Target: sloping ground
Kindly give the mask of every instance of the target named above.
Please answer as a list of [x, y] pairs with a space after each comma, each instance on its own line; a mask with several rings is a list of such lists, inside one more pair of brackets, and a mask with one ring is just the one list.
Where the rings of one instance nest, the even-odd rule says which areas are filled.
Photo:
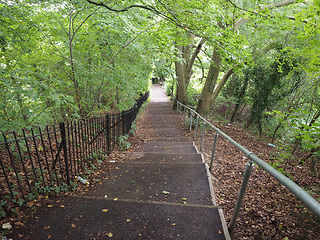
[[114, 153], [102, 167], [99, 175], [92, 176], [91, 180], [97, 182], [91, 187], [86, 188], [78, 194], [67, 195], [59, 198], [52, 198], [42, 201], [38, 206], [38, 210], [20, 221], [13, 225], [13, 230], [7, 234], [7, 238], [20, 239], [160, 239], [226, 239], [224, 234], [226, 230], [221, 220], [221, 207], [216, 206], [207, 168], [192, 142], [183, 136], [184, 131], [175, 124], [176, 116], [170, 109], [170, 104], [161, 87], [156, 85], [152, 90], [152, 101], [146, 109], [144, 127], [147, 131], [147, 137], [143, 136], [144, 140], [135, 145], [135, 151]]
[[[259, 167], [255, 166], [249, 181], [249, 184], [245, 194], [242, 206], [233, 235], [233, 239], [273, 239], [307, 240], [320, 239], [320, 220], [315, 216], [292, 194], [284, 187], [266, 172]], [[245, 166], [248, 160], [244, 155], [231, 144], [219, 135], [212, 173], [214, 178], [215, 191], [217, 202], [223, 209], [228, 224], [230, 223], [243, 177]], [[249, 150], [255, 153], [263, 160], [272, 164], [277, 165], [275, 158], [279, 157], [281, 150], [268, 145], [268, 139], [261, 139], [240, 126], [236, 123], [232, 124], [220, 121], [212, 121], [213, 124], [232, 138]], [[287, 161], [283, 161], [277, 166], [297, 184], [304, 187], [309, 190], [313, 197], [319, 200], [320, 196], [319, 188], [320, 184], [319, 172], [316, 174], [311, 171], [311, 162], [307, 162], [302, 165], [298, 160], [290, 159]], [[212, 147], [213, 145], [214, 132], [205, 130], [205, 137], [203, 153], [206, 162], [210, 161]], [[189, 132], [189, 126], [182, 126], [185, 130], [185, 135], [192, 139], [195, 131]], [[195, 141], [196, 146], [200, 146], [200, 136]], [[218, 111], [214, 111], [215, 116]], [[320, 169], [318, 164], [316, 169]], [[183, 119], [182, 115], [179, 119]]]

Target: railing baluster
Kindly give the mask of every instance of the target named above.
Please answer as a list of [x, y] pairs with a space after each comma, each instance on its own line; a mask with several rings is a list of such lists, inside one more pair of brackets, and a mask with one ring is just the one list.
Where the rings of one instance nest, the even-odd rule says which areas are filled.
[[74, 175], [77, 175], [78, 171], [76, 164], [76, 160], [75, 147], [75, 140], [74, 135], [76, 130], [74, 126], [74, 122], [72, 120], [70, 123], [70, 127], [67, 129], [71, 129], [71, 146], [69, 145], [70, 146], [69, 149], [70, 153], [72, 148], [72, 158], [71, 156], [70, 154], [70, 160], [71, 158], [73, 159], [73, 163]]
[[[53, 127], [55, 142], [56, 142], [57, 152], [58, 154], [58, 146], [61, 144], [58, 142], [57, 131], [55, 125], [51, 126]], [[63, 173], [61, 163], [60, 157], [58, 155], [57, 158], [58, 156], [57, 160], [59, 161], [59, 168], [60, 166], [59, 170], [60, 176], [58, 177], [63, 178]], [[56, 169], [56, 165], [54, 162], [55, 165], [54, 165]], [[59, 132], [61, 131], [59, 130], [58, 130]]]
[[32, 170], [34, 174], [34, 178], [35, 182], [38, 182], [37, 174], [36, 173], [35, 168], [32, 157], [30, 149], [28, 142], [28, 140], [24, 129], [22, 130], [26, 145], [28, 154], [29, 156], [30, 161], [32, 168]]
[[249, 160], [246, 165], [245, 172], [241, 186], [236, 204], [234, 211], [234, 212], [229, 228], [229, 232], [232, 233], [234, 229], [240, 210], [245, 192], [250, 176], [253, 169], [254, 165], [252, 160]]
[[14, 199], [14, 195], [11, 187], [10, 181], [7, 174], [5, 170], [5, 167], [2, 161], [1, 156], [0, 157], [0, 165], [3, 171], [3, 173], [5, 177], [7, 184], [8, 187], [11, 195], [11, 198]]
[[202, 131], [201, 140], [200, 151], [204, 150], [203, 149], [203, 144], [204, 136], [204, 132], [206, 124], [205, 120], [204, 122], [203, 120], [203, 124]]
[[22, 156], [21, 150], [19, 145], [19, 141], [18, 143], [16, 132], [13, 132], [14, 137], [15, 139], [16, 145], [20, 159], [23, 169], [26, 179], [27, 184], [30, 192], [32, 191], [29, 180], [27, 171], [25, 165], [24, 160]]
[[57, 185], [58, 185], [59, 187], [60, 183], [58, 179], [57, 172], [55, 166], [54, 164], [53, 166], [54, 156], [52, 145], [51, 138], [49, 132], [49, 128], [50, 127], [46, 126], [46, 130], [48, 135], [48, 139], [49, 143], [50, 151], [52, 162], [53, 169], [51, 170], [53, 170], [53, 174], [55, 175]]
[[10, 159], [11, 165], [17, 179], [19, 190], [21, 193], [24, 200], [25, 198], [24, 193], [22, 188], [19, 175], [16, 168], [15, 163], [13, 159], [13, 157], [10, 149], [9, 146], [6, 136], [6, 134], [3, 134], [4, 141], [7, 143], [5, 145]]
[[33, 141], [36, 154], [36, 155], [38, 162], [40, 171], [44, 186], [46, 186], [46, 180], [43, 173], [42, 165], [40, 159], [39, 153], [38, 151], [38, 147], [36, 141], [36, 137], [35, 137], [33, 129], [31, 129], [31, 132]]
[[40, 138], [42, 146], [44, 156], [46, 165], [47, 165], [47, 169], [50, 181], [52, 183], [53, 180], [52, 179], [51, 173], [48, 160], [46, 152], [46, 145], [44, 144], [43, 135], [40, 127], [37, 129], [39, 130]]
[[215, 133], [213, 146], [211, 158], [209, 170], [211, 173], [214, 158], [216, 146], [217, 144], [218, 133]]
[[194, 138], [194, 142], [197, 136], [197, 132], [198, 124], [199, 116], [197, 114], [196, 120], [195, 129]]
[[192, 127], [193, 117], [193, 111], [190, 111], [190, 133], [192, 131]]
[[111, 147], [110, 144], [111, 146], [110, 129], [111, 131], [110, 127], [111, 123], [110, 122], [110, 114], [107, 114], [106, 118], [107, 117], [106, 121], [107, 120], [106, 122], [107, 126], [107, 132], [106, 130], [107, 134], [107, 152], [109, 155]]
[[70, 180], [70, 176], [68, 160], [67, 141], [66, 143], [66, 130], [65, 123], [63, 122], [59, 124], [61, 132], [62, 144], [64, 153], [65, 167], [67, 180], [67, 184], [69, 185], [71, 184]]

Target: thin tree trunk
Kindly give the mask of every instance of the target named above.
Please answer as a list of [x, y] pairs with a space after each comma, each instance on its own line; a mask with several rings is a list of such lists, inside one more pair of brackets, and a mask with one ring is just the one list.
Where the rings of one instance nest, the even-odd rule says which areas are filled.
[[227, 81], [233, 73], [233, 68], [229, 68], [219, 83], [212, 96], [210, 103], [211, 106], [215, 100], [220, 93], [222, 89], [226, 83]]
[[230, 120], [232, 122], [236, 121], [235, 120], [235, 118], [241, 103], [243, 100], [243, 98], [245, 94], [248, 84], [249, 79], [247, 78], [249, 77], [245, 76], [245, 80], [242, 87], [241, 86], [240, 94], [239, 94], [235, 108]]
[[[320, 106], [317, 111], [312, 118], [312, 119], [308, 125], [309, 127], [313, 126], [311, 125], [316, 122], [316, 121], [320, 116]], [[302, 140], [301, 136], [297, 141], [295, 146], [292, 151], [292, 154], [294, 154], [298, 148], [298, 147], [300, 144]]]

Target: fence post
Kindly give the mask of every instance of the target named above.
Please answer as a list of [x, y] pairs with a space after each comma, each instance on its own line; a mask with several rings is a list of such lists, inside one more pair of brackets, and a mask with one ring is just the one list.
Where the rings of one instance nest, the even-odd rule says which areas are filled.
[[106, 125], [107, 123], [107, 130], [106, 128], [107, 132], [107, 152], [109, 155], [110, 151], [111, 143], [110, 128], [111, 124], [110, 119], [110, 114], [107, 114]]
[[214, 138], [214, 142], [212, 152], [210, 164], [209, 170], [211, 173], [214, 158], [215, 152], [217, 141], [218, 134], [216, 131]]
[[203, 147], [204, 132], [206, 124], [205, 120], [204, 122], [203, 120], [203, 124], [202, 131], [201, 140], [200, 151], [202, 151]]
[[198, 121], [199, 117], [197, 114], [196, 121], [195, 129], [194, 140], [195, 140], [197, 136], [197, 135]]
[[124, 111], [122, 111], [121, 114], [122, 126], [122, 130], [124, 136], [125, 134], [125, 122]]
[[252, 160], [249, 160], [246, 165], [245, 172], [242, 183], [239, 193], [235, 208], [231, 223], [230, 222], [229, 232], [232, 233], [234, 229], [236, 221], [238, 217], [239, 213], [242, 203], [245, 192], [250, 176], [253, 169], [254, 165]]
[[63, 122], [62, 121], [59, 125], [61, 133], [61, 142], [64, 153], [65, 164], [67, 179], [67, 184], [70, 185], [71, 185], [70, 178], [69, 168], [68, 159], [67, 147], [66, 136], [65, 123]]
[[193, 115], [193, 111], [190, 110], [190, 133], [192, 131], [192, 127]]
[[186, 116], [186, 109], [184, 105], [184, 125], [186, 122], [185, 114]]

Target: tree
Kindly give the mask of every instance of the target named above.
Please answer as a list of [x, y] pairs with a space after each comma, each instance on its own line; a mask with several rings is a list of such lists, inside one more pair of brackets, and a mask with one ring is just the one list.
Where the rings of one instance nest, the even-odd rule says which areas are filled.
[[[232, 2], [228, 1], [229, 4], [223, 6], [227, 13], [224, 22], [216, 22], [220, 30], [220, 38], [216, 39], [217, 43], [212, 55], [212, 64], [209, 68], [217, 71], [221, 71], [217, 69], [225, 69], [223, 76], [217, 86], [218, 75], [217, 72], [213, 76], [208, 75], [204, 88], [197, 106], [197, 111], [201, 114], [205, 113], [213, 103], [232, 74], [242, 68], [243, 66], [252, 64], [252, 62], [270, 51], [274, 46], [274, 42], [267, 41], [267, 45], [260, 44], [260, 46], [250, 46], [250, 42], [248, 41], [247, 30], [249, 28], [253, 25], [252, 32], [257, 33], [259, 32], [254, 29], [260, 30], [256, 27], [260, 22], [265, 25], [266, 23], [270, 24], [271, 10], [292, 4], [296, 1], [285, 1], [271, 5], [267, 5], [257, 10], [248, 10], [238, 6]], [[246, 24], [246, 26], [242, 28], [239, 27]], [[233, 11], [229, 8], [233, 6]]]
[[[152, 51], [150, 51], [154, 44], [148, 40], [146, 33], [156, 22], [149, 18], [149, 14], [143, 11], [136, 10], [120, 16], [111, 12], [107, 13], [101, 9], [84, 1], [34, 3], [22, 2], [18, 1], [0, 5], [2, 25], [0, 27], [1, 51], [1, 78], [0, 103], [3, 110], [0, 115], [2, 131], [19, 129], [34, 124], [48, 124], [58, 121], [84, 117], [93, 113], [97, 110], [123, 110], [131, 107], [132, 100], [148, 89], [148, 79], [152, 71]], [[134, 22], [141, 24], [132, 24]]]

